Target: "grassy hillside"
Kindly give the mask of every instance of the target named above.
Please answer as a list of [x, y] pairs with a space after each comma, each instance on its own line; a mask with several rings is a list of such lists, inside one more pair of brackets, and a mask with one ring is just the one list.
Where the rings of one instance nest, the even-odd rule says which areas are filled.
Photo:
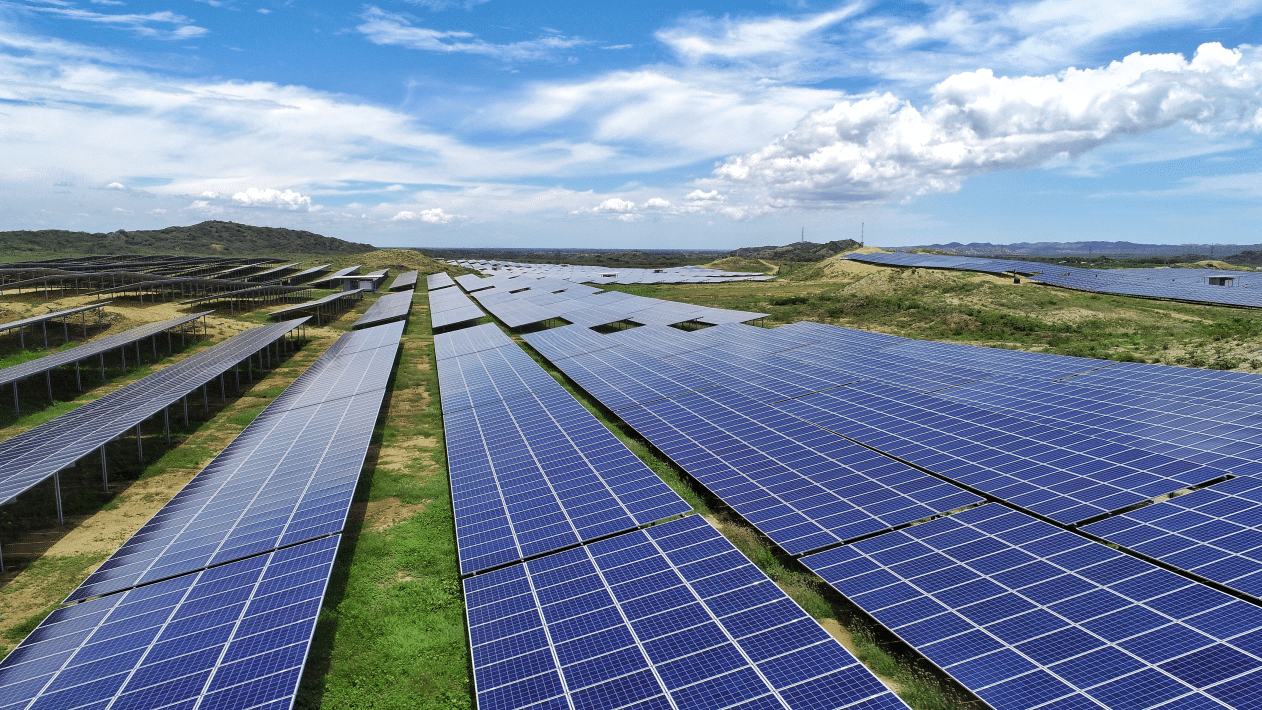
[[296, 254], [333, 256], [362, 253], [375, 248], [370, 244], [350, 242], [305, 231], [271, 227], [259, 227], [223, 221], [206, 221], [192, 226], [174, 226], [159, 230], [128, 231], [122, 230], [109, 233], [92, 233], [61, 230], [14, 231], [0, 232], [0, 255], [10, 259], [30, 257], [23, 255], [76, 254], [164, 253], [205, 255], [214, 254], [286, 256]]
[[781, 262], [817, 262], [839, 254], [851, 252], [860, 246], [858, 242], [846, 238], [846, 240], [836, 240], [820, 244], [809, 242], [797, 242], [781, 246], [767, 246], [739, 248], [724, 255], [726, 257], [736, 257], [748, 259], [766, 259]]

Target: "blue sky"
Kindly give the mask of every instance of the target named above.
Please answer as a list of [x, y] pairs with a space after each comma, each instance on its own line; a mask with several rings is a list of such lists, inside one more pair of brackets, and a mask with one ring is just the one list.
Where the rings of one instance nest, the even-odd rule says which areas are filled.
[[295, 228], [385, 246], [582, 246], [620, 248], [722, 248], [793, 241], [803, 228], [813, 242], [857, 236], [863, 223], [869, 244], [1099, 240], [1262, 243], [1262, 149], [1262, 51], [1253, 46], [1262, 27], [1262, 0], [864, 3], [770, 2], [623, 3], [384, 0], [362, 4], [289, 0], [0, 0], [0, 230], [53, 228], [98, 231], [145, 229], [216, 219]]

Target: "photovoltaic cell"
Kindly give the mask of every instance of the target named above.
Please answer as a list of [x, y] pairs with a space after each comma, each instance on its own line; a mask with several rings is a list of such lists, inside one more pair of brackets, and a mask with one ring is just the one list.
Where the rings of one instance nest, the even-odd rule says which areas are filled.
[[552, 390], [531, 392], [517, 398], [445, 414], [444, 421], [461, 569], [466, 574], [552, 551], [687, 512], [691, 508], [567, 392], [558, 387]]
[[292, 707], [340, 537], [333, 536], [55, 610], [0, 663], [0, 707], [4, 710], [94, 708], [199, 708], [203, 710]]
[[554, 364], [563, 359], [612, 347], [620, 343], [609, 336], [599, 334], [584, 326], [578, 325], [569, 325], [561, 327], [529, 333], [522, 336], [524, 340]]
[[467, 355], [477, 352], [509, 346], [517, 347], [515, 343], [494, 324], [489, 323], [441, 334], [434, 335], [435, 360], [442, 360], [452, 357]]
[[610, 348], [559, 360], [554, 364], [586, 391], [611, 410], [617, 410], [699, 389], [714, 386], [715, 382], [701, 375], [666, 362], [646, 361], [623, 348]]
[[1225, 708], [1241, 708], [1245, 689], [1262, 680], [1262, 609], [998, 504], [988, 505], [802, 558], [803, 562], [827, 582], [995, 708]]
[[531, 708], [852, 708], [856, 710], [893, 710], [907, 707], [784, 593], [699, 516], [692, 516], [464, 580], [478, 707], [484, 710]]
[[979, 497], [725, 388], [717, 387], [620, 411], [619, 415], [651, 443], [790, 554], [799, 554], [983, 501]]
[[1085, 526], [1083, 531], [1257, 598], [1262, 598], [1262, 478], [1240, 477]]
[[1193, 485], [1221, 478], [1226, 472], [1187, 461], [1052, 427], [1033, 423], [902, 388], [864, 382], [776, 404], [778, 408], [883, 452], [1061, 523], [1075, 523]]

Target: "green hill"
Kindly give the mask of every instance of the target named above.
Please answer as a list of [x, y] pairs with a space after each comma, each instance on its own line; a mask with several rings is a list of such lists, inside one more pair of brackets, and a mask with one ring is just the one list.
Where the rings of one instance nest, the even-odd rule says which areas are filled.
[[107, 254], [140, 253], [191, 254], [206, 255], [218, 252], [234, 255], [281, 255], [285, 254], [328, 255], [358, 254], [375, 249], [371, 244], [350, 242], [305, 231], [271, 227], [259, 227], [223, 221], [206, 221], [192, 226], [174, 226], [159, 230], [119, 231], [108, 233], [92, 233], [61, 230], [9, 231], [0, 233], [0, 254], [12, 256], [26, 253]]
[[788, 262], [814, 262], [821, 261], [837, 254], [850, 252], [859, 247], [859, 243], [853, 240], [833, 240], [822, 244], [810, 242], [797, 242], [781, 246], [768, 246], [739, 248], [722, 256], [726, 258], [733, 257], [748, 259], [764, 259]]

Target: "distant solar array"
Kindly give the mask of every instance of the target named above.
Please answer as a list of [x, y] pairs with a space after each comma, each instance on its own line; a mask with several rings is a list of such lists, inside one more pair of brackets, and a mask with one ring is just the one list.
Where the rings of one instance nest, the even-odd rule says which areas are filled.
[[[889, 253], [862, 254], [852, 253], [845, 257], [862, 262], [893, 266], [967, 270], [999, 274], [1007, 272], [1028, 275], [1032, 281], [1085, 291], [1235, 306], [1262, 307], [1262, 275], [1247, 272], [1174, 269], [1085, 269], [1066, 264], [1049, 264], [1038, 262], [929, 254]], [[1211, 285], [1211, 279], [1227, 279], [1228, 285]]]
[[672, 267], [659, 269], [621, 268], [556, 264], [534, 264], [489, 260], [452, 260], [451, 263], [480, 271], [485, 274], [531, 275], [538, 277], [550, 277], [580, 283], [615, 284], [694, 283], [711, 283], [731, 281], [762, 281], [771, 280], [775, 277], [753, 272], [724, 271], [695, 266]]
[[484, 307], [510, 328], [559, 319], [571, 324], [586, 326], [595, 326], [625, 321], [637, 324], [671, 324], [689, 322], [708, 324], [743, 322], [763, 318], [766, 314], [693, 305], [617, 292], [598, 292], [597, 288], [548, 276], [526, 275], [503, 275], [477, 280], [467, 275], [456, 280]]

